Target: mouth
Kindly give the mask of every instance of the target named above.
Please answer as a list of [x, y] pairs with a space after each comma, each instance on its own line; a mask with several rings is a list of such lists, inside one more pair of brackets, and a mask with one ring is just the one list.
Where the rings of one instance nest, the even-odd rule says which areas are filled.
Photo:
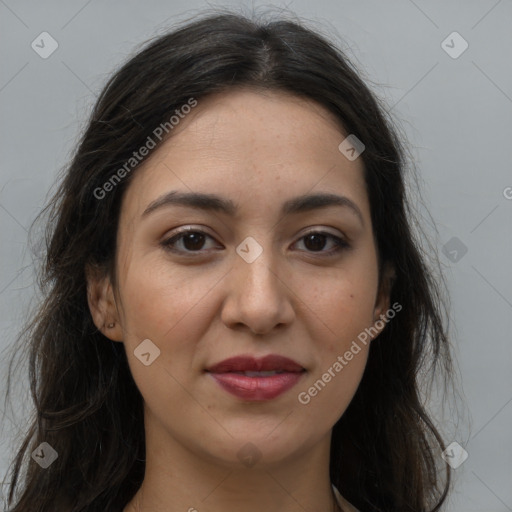
[[261, 401], [270, 400], [284, 393], [292, 387], [296, 385], [306, 372], [306, 369], [296, 362], [283, 356], [271, 355], [258, 359], [248, 355], [229, 358], [207, 369], [206, 372], [220, 385], [222, 389], [239, 398], [246, 401]]
[[254, 372], [258, 373], [273, 372], [294, 372], [292, 373], [301, 372], [305, 370], [300, 364], [293, 360], [284, 356], [271, 354], [261, 358], [256, 358], [250, 355], [241, 355], [229, 358], [218, 363], [205, 370], [211, 373], [226, 373], [230, 372], [237, 373], [245, 373]]
[[[225, 372], [222, 373], [231, 373], [235, 374], [244, 375], [248, 377], [265, 377], [286, 373], [300, 373], [298, 372], [289, 372], [282, 370], [272, 370], [270, 371], [251, 371]], [[214, 373], [219, 373], [217, 372], [211, 372]]]

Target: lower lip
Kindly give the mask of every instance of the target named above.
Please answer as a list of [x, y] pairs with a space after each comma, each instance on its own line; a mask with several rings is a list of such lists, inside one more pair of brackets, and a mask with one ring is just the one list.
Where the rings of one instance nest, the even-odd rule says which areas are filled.
[[282, 394], [294, 386], [301, 378], [305, 372], [284, 372], [284, 373], [261, 377], [249, 377], [241, 374], [233, 373], [209, 373], [222, 388], [241, 399], [253, 401], [261, 401], [270, 400]]

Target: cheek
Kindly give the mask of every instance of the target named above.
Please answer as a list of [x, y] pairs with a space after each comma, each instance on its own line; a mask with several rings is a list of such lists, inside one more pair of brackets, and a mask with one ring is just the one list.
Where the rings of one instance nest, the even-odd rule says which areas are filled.
[[195, 321], [206, 311], [204, 305], [208, 300], [208, 293], [219, 279], [196, 267], [182, 268], [175, 268], [161, 259], [142, 262], [133, 261], [124, 278], [124, 284], [123, 293], [124, 297], [123, 306], [127, 323], [135, 327], [138, 335], [149, 336], [150, 332], [161, 336], [167, 332], [171, 334], [175, 329], [181, 329], [180, 324], [191, 324], [190, 320], [193, 316]]
[[317, 326], [311, 329], [310, 336], [316, 343], [316, 362], [314, 370], [298, 391], [297, 399], [306, 416], [315, 418], [325, 424], [333, 425], [346, 410], [357, 389], [365, 369], [371, 340], [365, 330], [373, 324], [374, 305], [377, 288], [377, 272], [372, 271], [371, 261], [359, 262], [354, 261], [330, 275], [319, 279], [302, 281], [302, 297], [310, 297], [305, 302], [309, 317], [308, 326]]
[[[360, 344], [356, 355], [350, 350], [343, 352], [338, 356], [331, 359], [302, 386], [297, 393], [297, 400], [300, 413], [305, 417], [313, 419], [317, 424], [322, 425], [326, 428], [331, 428], [345, 412], [358, 388], [365, 368], [368, 354], [368, 347]], [[346, 352], [352, 353], [350, 362], [346, 358]]]
[[300, 290], [299, 295], [306, 306], [304, 310], [309, 318], [309, 326], [317, 326], [317, 332], [312, 336], [317, 339], [323, 339], [322, 349], [331, 355], [345, 350], [359, 334], [372, 324], [373, 320], [377, 282], [377, 275], [367, 270], [359, 273], [352, 268], [345, 268], [316, 279], [303, 278], [295, 281]]
[[[143, 340], [149, 339], [161, 350], [156, 362], [181, 380], [188, 378], [196, 349], [198, 340], [202, 339], [213, 319], [215, 312], [211, 305], [214, 289], [219, 280], [219, 275], [194, 267], [176, 269], [166, 262], [158, 261], [138, 263], [134, 259], [123, 277], [123, 324], [126, 348], [135, 379], [140, 372], [140, 363], [132, 353]], [[148, 372], [141, 372], [143, 377]]]
[[[123, 279], [123, 326], [125, 334], [124, 341], [131, 373], [148, 409], [165, 421], [168, 412], [164, 404], [172, 403], [172, 414], [186, 416], [190, 413], [189, 409], [193, 404], [187, 391], [194, 369], [194, 356], [197, 349], [197, 340], [202, 338], [210, 320], [207, 316], [209, 296], [208, 292], [216, 282], [196, 270], [196, 276], [191, 276], [189, 272], [177, 271], [164, 262], [137, 262], [133, 260]], [[158, 348], [157, 356], [146, 366], [135, 354], [142, 341], [148, 339]]]
[[360, 282], [348, 279], [339, 279], [332, 283], [326, 283], [322, 292], [314, 293], [311, 298], [310, 305], [311, 311], [309, 325], [319, 326], [315, 331], [311, 330], [310, 337], [316, 341], [316, 364], [311, 373], [297, 392], [297, 400], [299, 409], [305, 417], [312, 418], [319, 424], [333, 426], [343, 414], [351, 401], [358, 387], [365, 369], [370, 345], [370, 341], [365, 329], [372, 325], [374, 288], [366, 284], [362, 287]]

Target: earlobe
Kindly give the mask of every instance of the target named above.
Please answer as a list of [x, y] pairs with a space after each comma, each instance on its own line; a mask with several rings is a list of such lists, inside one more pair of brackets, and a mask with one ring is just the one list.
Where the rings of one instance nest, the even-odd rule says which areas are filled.
[[374, 322], [381, 318], [390, 308], [390, 301], [391, 291], [396, 278], [396, 273], [394, 267], [387, 261], [384, 266], [380, 289], [377, 298], [374, 311]]
[[95, 267], [88, 265], [86, 268], [87, 290], [87, 297], [89, 308], [93, 321], [96, 326], [105, 336], [113, 341], [123, 341], [123, 335], [111, 282], [109, 277], [106, 273]]

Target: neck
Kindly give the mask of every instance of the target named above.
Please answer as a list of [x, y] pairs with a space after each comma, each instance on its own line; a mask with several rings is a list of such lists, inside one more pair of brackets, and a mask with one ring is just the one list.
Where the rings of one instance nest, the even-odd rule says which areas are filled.
[[300, 451], [277, 463], [265, 463], [264, 456], [251, 467], [246, 467], [236, 459], [231, 463], [214, 459], [206, 453], [193, 452], [153, 424], [152, 428], [146, 429], [146, 468], [143, 484], [124, 512], [222, 512], [239, 509], [245, 512], [302, 512], [310, 510], [328, 512], [338, 510], [329, 477], [330, 434], [309, 448], [302, 446]]

